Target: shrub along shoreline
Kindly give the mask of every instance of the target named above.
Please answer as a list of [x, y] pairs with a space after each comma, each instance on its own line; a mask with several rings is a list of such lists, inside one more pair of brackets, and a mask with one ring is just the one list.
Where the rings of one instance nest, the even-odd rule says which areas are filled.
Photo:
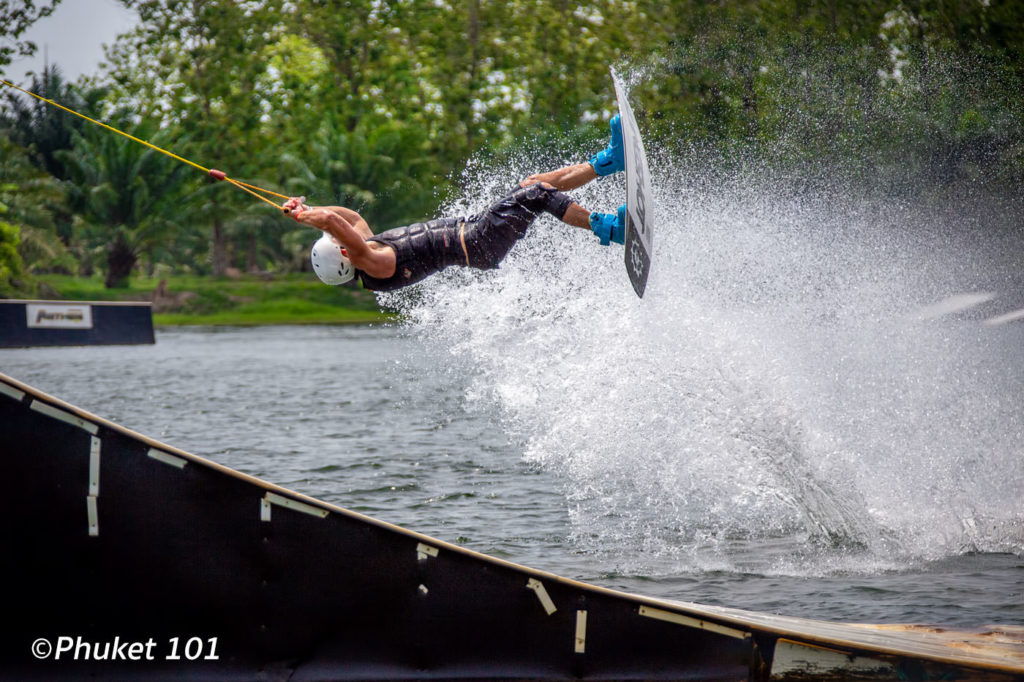
[[356, 288], [326, 286], [309, 274], [298, 273], [285, 275], [248, 275], [220, 278], [184, 275], [161, 278], [132, 277], [124, 288], [107, 289], [100, 277], [86, 278], [61, 275], [36, 275], [39, 297], [44, 299], [87, 301], [97, 300], [148, 301], [153, 303], [153, 317], [155, 326], [214, 325], [246, 326], [304, 324], [368, 324], [392, 321], [394, 316], [381, 310], [373, 293]]

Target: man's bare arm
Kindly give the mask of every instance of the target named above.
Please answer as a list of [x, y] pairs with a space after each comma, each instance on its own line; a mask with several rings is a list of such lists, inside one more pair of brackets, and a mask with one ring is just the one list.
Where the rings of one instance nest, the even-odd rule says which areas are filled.
[[520, 183], [523, 187], [539, 182], [548, 183], [560, 191], [567, 191], [576, 189], [599, 177], [590, 163], [580, 163], [551, 171], [530, 176]]
[[325, 209], [335, 212], [345, 220], [357, 232], [363, 236], [364, 240], [374, 235], [367, 222], [355, 211], [346, 207], [340, 206], [324, 206]]
[[[296, 221], [315, 227], [331, 235], [344, 247], [344, 251], [354, 267], [376, 278], [387, 278], [394, 274], [396, 263], [394, 250], [390, 248], [374, 248], [365, 240], [373, 235], [366, 222], [355, 212], [343, 207], [318, 207], [310, 208], [295, 204], [295, 200], [290, 200], [284, 205]], [[353, 223], [346, 216], [352, 217]]]

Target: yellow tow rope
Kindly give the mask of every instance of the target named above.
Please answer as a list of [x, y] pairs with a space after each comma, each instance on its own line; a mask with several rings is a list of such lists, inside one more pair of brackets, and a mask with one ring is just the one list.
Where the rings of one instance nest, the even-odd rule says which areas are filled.
[[131, 140], [193, 167], [207, 174], [214, 179], [226, 181], [259, 199], [279, 209], [279, 205], [262, 194], [269, 195], [283, 199], [290, 198], [285, 195], [253, 185], [242, 182], [229, 177], [222, 171], [215, 169], [210, 169], [139, 138], [133, 136], [107, 124], [84, 115], [52, 100], [43, 97], [1, 78], [0, 83], [89, 122], [123, 136]]

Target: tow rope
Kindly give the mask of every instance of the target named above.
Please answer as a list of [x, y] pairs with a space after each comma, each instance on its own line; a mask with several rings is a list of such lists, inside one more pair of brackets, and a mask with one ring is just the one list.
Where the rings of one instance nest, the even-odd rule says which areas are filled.
[[120, 130], [112, 126], [84, 115], [52, 100], [41, 96], [1, 78], [0, 83], [89, 122], [123, 136], [131, 140], [193, 167], [205, 173], [214, 179], [220, 181], [225, 181], [280, 210], [280, 206], [263, 194], [287, 200], [288, 196], [231, 178], [222, 171], [208, 168]]

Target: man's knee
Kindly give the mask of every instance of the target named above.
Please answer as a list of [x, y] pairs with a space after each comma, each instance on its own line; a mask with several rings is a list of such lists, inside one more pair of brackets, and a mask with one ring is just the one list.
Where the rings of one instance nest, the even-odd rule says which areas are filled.
[[561, 219], [571, 202], [569, 197], [556, 189], [548, 182], [535, 182], [523, 187], [511, 195], [513, 201], [534, 213], [545, 211]]

